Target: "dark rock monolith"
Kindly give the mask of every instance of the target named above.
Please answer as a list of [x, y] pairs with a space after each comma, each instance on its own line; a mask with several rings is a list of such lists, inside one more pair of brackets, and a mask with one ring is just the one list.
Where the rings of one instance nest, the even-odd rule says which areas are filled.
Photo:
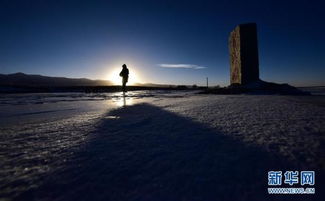
[[230, 86], [221, 88], [219, 87], [208, 88], [200, 93], [209, 94], [271, 94], [294, 95], [310, 95], [310, 93], [302, 91], [294, 87], [287, 84], [281, 84], [269, 82], [264, 81], [259, 78], [259, 69], [258, 48], [257, 31], [257, 27], [256, 23], [251, 23], [247, 24], [242, 24], [237, 26], [230, 34], [229, 40], [230, 62]]
[[229, 40], [230, 62], [230, 85], [245, 85], [259, 80], [259, 69], [258, 50], [257, 31], [257, 27], [256, 23], [250, 23], [248, 24], [242, 24], [237, 26], [230, 34]]

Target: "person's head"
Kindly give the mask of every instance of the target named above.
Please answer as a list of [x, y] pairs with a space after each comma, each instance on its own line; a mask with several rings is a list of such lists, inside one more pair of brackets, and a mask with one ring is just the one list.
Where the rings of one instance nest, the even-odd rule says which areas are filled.
[[123, 68], [127, 68], [126, 64], [123, 64], [122, 66]]

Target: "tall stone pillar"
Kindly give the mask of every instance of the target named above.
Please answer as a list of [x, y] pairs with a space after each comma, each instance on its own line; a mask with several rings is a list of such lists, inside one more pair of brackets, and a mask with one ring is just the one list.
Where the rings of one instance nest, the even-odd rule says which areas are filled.
[[247, 24], [242, 24], [237, 26], [230, 34], [229, 40], [230, 62], [230, 84], [238, 84], [243, 85], [254, 82], [259, 80], [259, 69], [258, 52], [257, 31], [257, 27], [256, 23], [251, 23]]

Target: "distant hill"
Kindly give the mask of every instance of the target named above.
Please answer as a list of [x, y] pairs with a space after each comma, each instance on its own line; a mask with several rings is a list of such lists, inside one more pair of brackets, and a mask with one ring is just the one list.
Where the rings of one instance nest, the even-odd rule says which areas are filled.
[[176, 85], [166, 84], [161, 84], [147, 83], [136, 83], [133, 85], [137, 86], [152, 87], [158, 87], [165, 88], [172, 87], [176, 87]]
[[13, 87], [61, 87], [84, 86], [107, 86], [112, 85], [112, 82], [107, 80], [92, 80], [84, 78], [73, 78], [57, 77], [53, 77], [38, 75], [32, 75], [21, 73], [16, 73], [12, 74], [0, 74], [0, 86]]

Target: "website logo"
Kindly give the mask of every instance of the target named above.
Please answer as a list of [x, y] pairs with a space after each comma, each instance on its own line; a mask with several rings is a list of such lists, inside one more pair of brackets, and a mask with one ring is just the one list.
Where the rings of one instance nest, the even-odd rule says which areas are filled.
[[[286, 171], [283, 175], [282, 171], [269, 171], [268, 174], [268, 185], [273, 187], [268, 187], [268, 193], [271, 194], [315, 194], [315, 188], [313, 187], [315, 183], [315, 172], [313, 171], [300, 171], [300, 175], [298, 171]], [[306, 187], [309, 186], [311, 187]]]

